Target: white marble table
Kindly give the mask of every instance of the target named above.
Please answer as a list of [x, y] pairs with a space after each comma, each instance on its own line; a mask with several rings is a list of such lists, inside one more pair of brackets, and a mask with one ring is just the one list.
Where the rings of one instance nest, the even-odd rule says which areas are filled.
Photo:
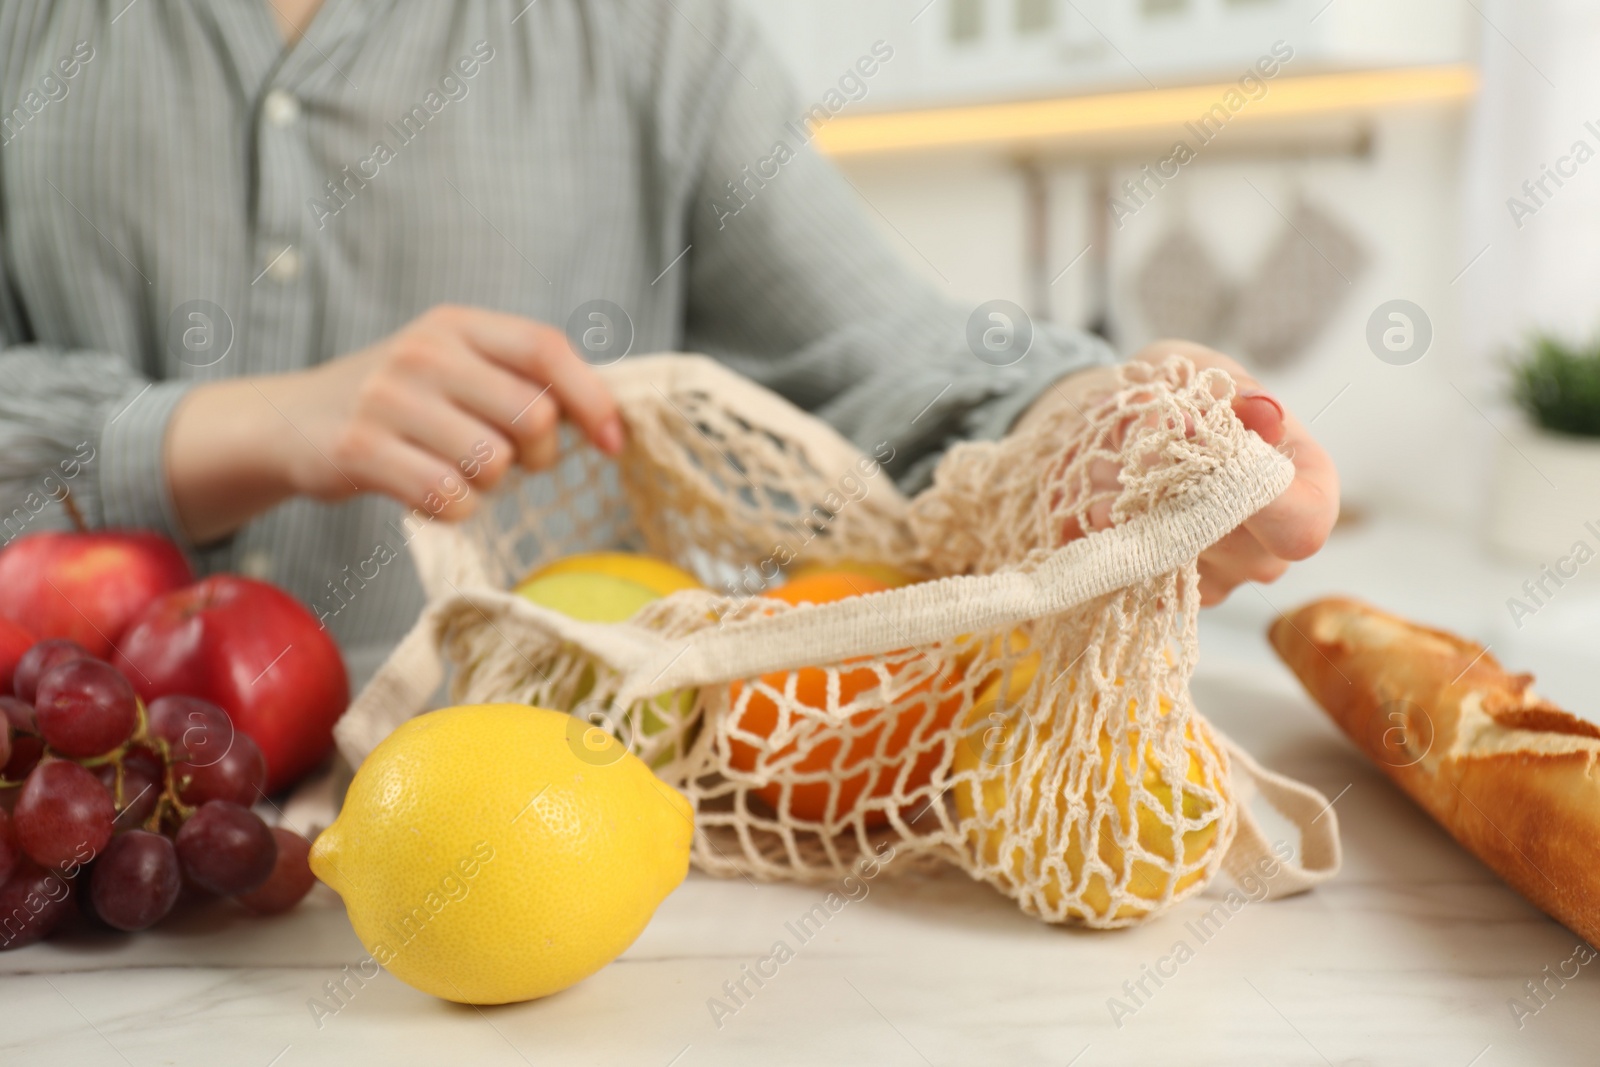
[[[938, 1064], [1431, 1065], [1596, 1064], [1600, 1059], [1600, 959], [1590, 963], [1519, 1024], [1508, 1003], [1528, 998], [1525, 984], [1572, 957], [1579, 939], [1526, 904], [1416, 811], [1340, 737], [1266, 651], [1258, 632], [1272, 610], [1249, 590], [1207, 621], [1206, 666], [1195, 690], [1202, 709], [1266, 763], [1309, 781], [1337, 800], [1345, 841], [1346, 868], [1336, 881], [1296, 900], [1245, 906], [1203, 945], [1184, 926], [1212, 903], [1198, 898], [1139, 930], [1094, 934], [1046, 928], [965, 875], [873, 882], [868, 896], [846, 907], [719, 1028], [706, 1004], [818, 900], [819, 890], [718, 881], [695, 875], [666, 901], [641, 939], [616, 963], [577, 987], [541, 1002], [483, 1010], [437, 1002], [382, 974], [351, 990], [340, 1011], [319, 1021], [309, 1004], [365, 956], [333, 894], [320, 889], [292, 916], [254, 921], [223, 907], [139, 938], [59, 940], [0, 956], [0, 1065], [102, 1065], [603, 1064], [692, 1067], [704, 1064]], [[1489, 631], [1520, 571], [1484, 563], [1465, 545], [1440, 550], [1438, 530], [1388, 527], [1349, 534], [1266, 596], [1284, 608], [1321, 590], [1349, 589], [1469, 631]], [[1185, 938], [1194, 954], [1118, 1027], [1107, 1004]]]

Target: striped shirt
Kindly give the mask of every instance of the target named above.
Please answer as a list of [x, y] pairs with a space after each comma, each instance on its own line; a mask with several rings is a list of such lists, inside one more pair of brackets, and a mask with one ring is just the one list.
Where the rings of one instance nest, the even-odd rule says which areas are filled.
[[[301, 39], [286, 47], [267, 0], [0, 0], [0, 536], [62, 526], [65, 489], [92, 526], [156, 528], [179, 540], [203, 569], [252, 571], [319, 605], [342, 569], [394, 541], [399, 505], [371, 495], [333, 506], [301, 498], [284, 503], [216, 546], [184, 543], [162, 471], [163, 432], [176, 403], [196, 381], [294, 371], [366, 347], [438, 303], [474, 304], [562, 325], [599, 299], [625, 311], [635, 352], [704, 351], [823, 418], [867, 451], [889, 441], [899, 484], [921, 486], [941, 451], [957, 440], [998, 437], [1053, 379], [1113, 356], [1093, 337], [1037, 324], [1023, 358], [990, 359], [970, 308], [946, 301], [902, 264], [876, 233], [870, 206], [808, 143], [810, 128], [852, 102], [840, 93], [800, 102], [748, 22], [727, 0], [326, 0]], [[390, 645], [421, 609], [421, 590], [404, 557], [326, 624], [348, 650]], [[860, 74], [894, 61], [892, 41], [864, 46]]]

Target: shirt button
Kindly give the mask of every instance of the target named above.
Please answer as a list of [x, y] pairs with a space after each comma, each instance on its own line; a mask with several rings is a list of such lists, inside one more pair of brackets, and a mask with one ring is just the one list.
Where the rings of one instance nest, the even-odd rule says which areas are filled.
[[252, 549], [245, 552], [240, 560], [239, 567], [240, 572], [246, 576], [260, 580], [266, 580], [270, 578], [274, 569], [274, 561], [271, 555], [262, 549]]
[[303, 265], [301, 255], [291, 246], [287, 246], [275, 254], [266, 266], [264, 272], [275, 281], [286, 283], [294, 281], [301, 273]]
[[271, 124], [278, 127], [286, 127], [294, 123], [299, 117], [301, 108], [298, 99], [291, 93], [281, 88], [271, 90], [264, 99], [264, 115]]

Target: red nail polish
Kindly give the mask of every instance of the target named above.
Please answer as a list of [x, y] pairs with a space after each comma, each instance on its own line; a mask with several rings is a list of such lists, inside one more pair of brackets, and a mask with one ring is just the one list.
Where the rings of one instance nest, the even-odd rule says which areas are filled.
[[1286, 412], [1280, 401], [1268, 393], [1262, 390], [1253, 389], [1241, 391], [1238, 395], [1240, 399], [1259, 399], [1270, 403], [1276, 410], [1280, 420], [1284, 419]]

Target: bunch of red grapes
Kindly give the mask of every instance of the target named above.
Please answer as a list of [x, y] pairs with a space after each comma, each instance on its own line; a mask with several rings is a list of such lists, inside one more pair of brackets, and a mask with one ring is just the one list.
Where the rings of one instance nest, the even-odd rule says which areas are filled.
[[89, 919], [126, 932], [149, 928], [172, 912], [186, 884], [206, 894], [234, 897], [254, 911], [271, 915], [292, 908], [313, 885], [306, 839], [285, 829], [268, 827], [251, 809], [266, 783], [266, 760], [251, 738], [235, 731], [225, 710], [197, 698], [171, 694], [143, 706], [129, 682], [115, 668], [70, 640], [54, 639], [37, 642], [17, 662], [9, 695], [0, 701], [0, 950], [33, 943], [52, 933], [76, 902]]

